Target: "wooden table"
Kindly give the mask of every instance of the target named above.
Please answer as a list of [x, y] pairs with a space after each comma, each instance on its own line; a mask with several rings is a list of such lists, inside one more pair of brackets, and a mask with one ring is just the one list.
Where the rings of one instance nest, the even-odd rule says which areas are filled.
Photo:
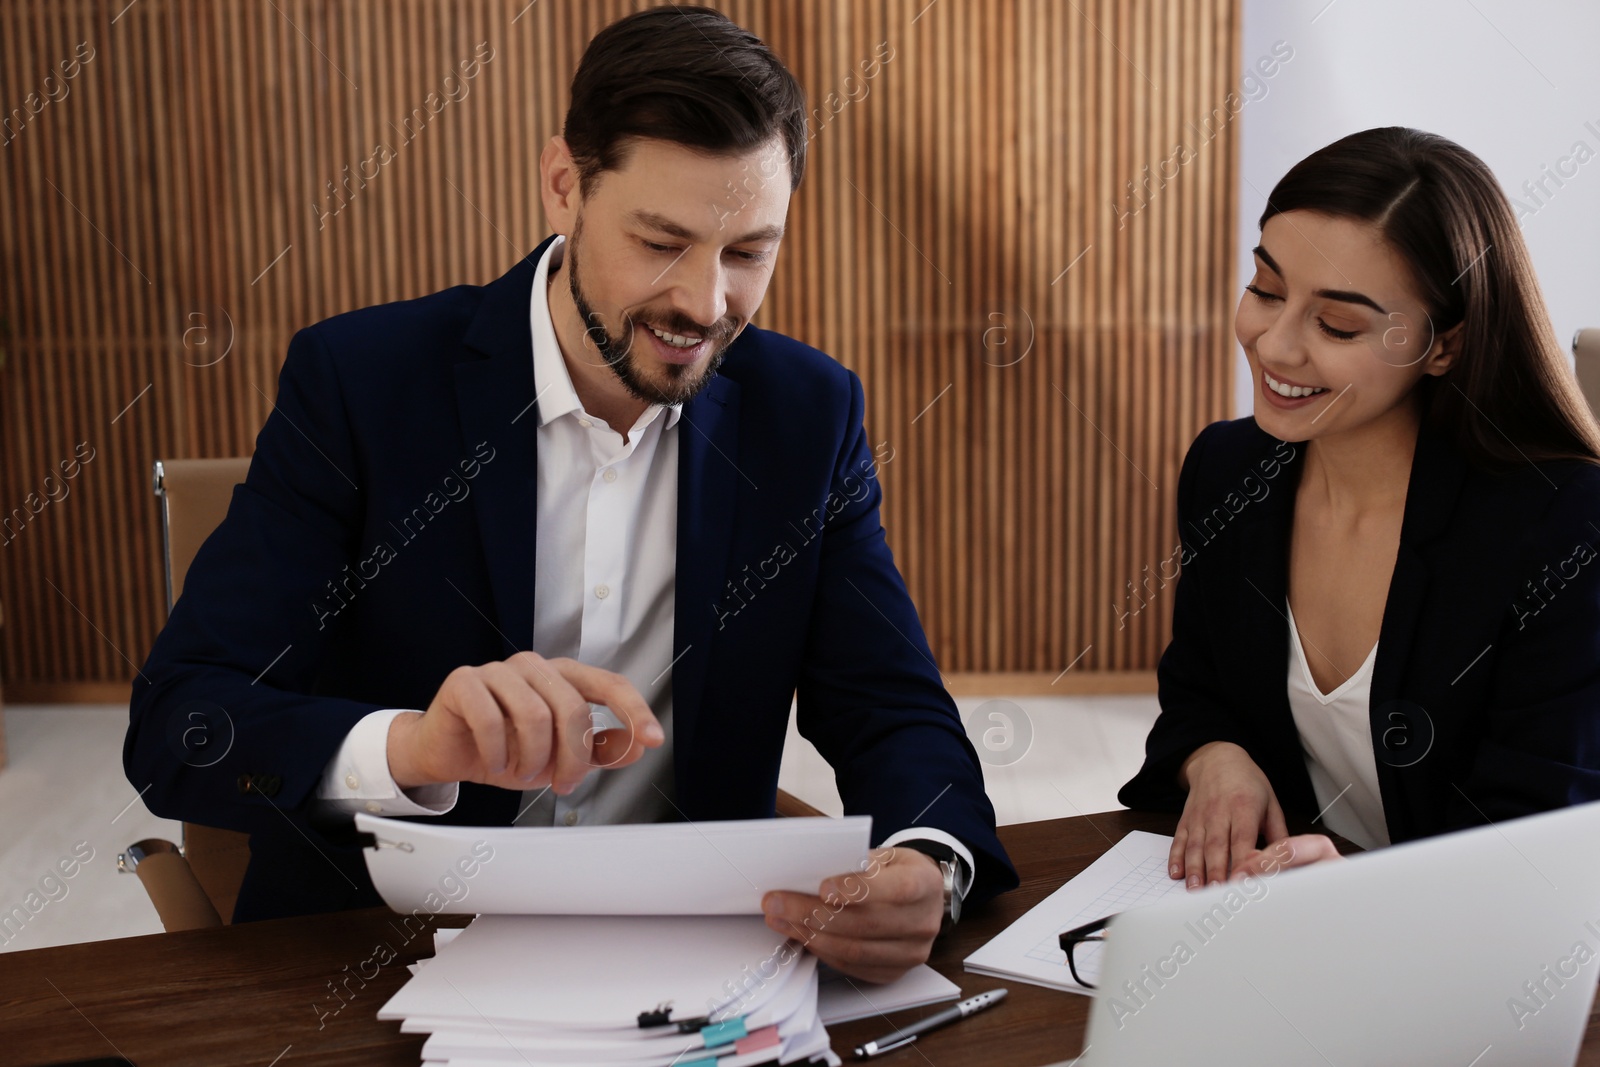
[[[387, 908], [0, 954], [0, 1064], [29, 1065], [122, 1054], [141, 1067], [160, 1065], [215, 1067], [307, 1064], [416, 1067], [424, 1037], [400, 1034], [397, 1024], [376, 1021], [376, 1009], [409, 977], [403, 966], [431, 953], [432, 929], [407, 928]], [[1170, 834], [1176, 818], [1125, 811], [1006, 827], [1000, 833], [1023, 878], [1021, 888], [969, 914], [939, 945], [930, 963], [970, 994], [1006, 984], [1012, 993], [1001, 1007], [922, 1037], [916, 1044], [871, 1061], [884, 1067], [1010, 1064], [1031, 1067], [1070, 1058], [1080, 1051], [1090, 1001], [1085, 997], [962, 972], [960, 961], [1134, 829]], [[830, 1027], [835, 1050], [850, 1061], [850, 1049], [891, 1029], [879, 1018]], [[1591, 1015], [1579, 1064], [1600, 1066], [1600, 1017]], [[939, 1010], [931, 1007], [894, 1016], [896, 1024]], [[441, 925], [464, 926], [467, 917], [445, 916]]]

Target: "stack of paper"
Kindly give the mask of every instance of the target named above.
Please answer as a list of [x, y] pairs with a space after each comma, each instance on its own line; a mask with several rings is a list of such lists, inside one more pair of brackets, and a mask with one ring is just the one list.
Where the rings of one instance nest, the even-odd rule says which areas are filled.
[[[739, 1025], [684, 1035], [674, 1027], [629, 1032], [625, 1038], [610, 1042], [639, 1055], [625, 1060], [630, 1065], [643, 1065], [660, 1055], [675, 1054], [674, 1067], [684, 1067], [714, 1056], [718, 1067], [795, 1059], [808, 1054], [819, 1031], [824, 1049], [812, 1058], [838, 1064], [826, 1047], [826, 1032], [818, 1030], [792, 1041], [813, 1010], [821, 1026], [957, 999], [961, 989], [927, 966], [918, 966], [898, 981], [881, 986], [858, 982], [807, 957], [798, 958], [796, 973], [787, 979], [787, 993], [744, 1017]], [[538, 1052], [557, 1050], [587, 1057], [582, 1062], [593, 1063], [603, 1045], [592, 1031], [564, 1025], [540, 1042], [524, 1039], [539, 1028], [504, 1020], [493, 1023], [468, 1003], [462, 986], [442, 972], [410, 984], [380, 1010], [380, 1019], [400, 1018], [402, 1031], [431, 1033], [424, 1047], [424, 1064], [449, 1064], [453, 1067], [514, 1062], [545, 1065], [555, 1061], [537, 1058]], [[464, 954], [449, 947], [465, 930], [446, 928], [435, 933], [435, 950], [452, 961], [451, 973], [476, 966], [480, 953], [503, 958], [507, 950], [485, 948], [491, 942], [524, 947], [539, 935], [522, 920], [479, 918], [467, 929], [480, 928]], [[744, 1009], [752, 1007], [758, 969], [738, 983], [735, 992]], [[796, 996], [802, 1008], [787, 1020], [751, 1031], [751, 1026], [781, 1013]], [[425, 958], [409, 968], [415, 977], [435, 961]], [[424, 1014], [404, 1015], [407, 1004], [426, 1010]], [[638, 958], [630, 958], [628, 968], [644, 970]], [[570, 981], [558, 997], [570, 997], [573, 989]], [[807, 975], [813, 969], [819, 977], [814, 985]], [[462, 1026], [463, 1008], [470, 1016]], [[490, 959], [491, 970], [502, 965]]]
[[[758, 916], [677, 917], [667, 921], [646, 917], [483, 916], [443, 945], [378, 1013], [380, 1019], [401, 1021], [403, 1031], [431, 1034], [423, 1049], [423, 1063], [467, 1067], [528, 1063], [549, 1067], [608, 1064], [636, 1067], [687, 1067], [714, 1062], [718, 1067], [797, 1062], [821, 1055], [836, 1065], [818, 1010], [817, 960], [771, 932]], [[640, 1015], [659, 1011], [668, 1016], [667, 1024], [640, 1027]]]
[[[624, 1067], [731, 1067], [821, 1059], [836, 1065], [819, 1005], [818, 962], [799, 945], [770, 931], [760, 913], [761, 897], [773, 888], [815, 893], [822, 879], [864, 869], [871, 824], [867, 818], [766, 820], [701, 824], [567, 828], [479, 828], [403, 822], [361, 815], [356, 825], [374, 837], [366, 856], [375, 884], [392, 908], [409, 914], [478, 913], [466, 930], [440, 932], [435, 957], [415, 967], [413, 977], [378, 1013], [407, 1032], [428, 1034], [423, 1064], [453, 1067], [605, 1065]], [[828, 1003], [838, 1019], [949, 999], [960, 991], [925, 967], [890, 986], [864, 988], [846, 978], [830, 984]]]

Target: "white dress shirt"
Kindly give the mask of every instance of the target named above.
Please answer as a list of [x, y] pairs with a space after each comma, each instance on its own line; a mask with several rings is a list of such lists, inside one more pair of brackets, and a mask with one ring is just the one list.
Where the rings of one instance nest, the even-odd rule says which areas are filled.
[[[557, 341], [548, 303], [549, 274], [564, 254], [564, 239], [557, 236], [536, 267], [530, 303], [530, 324], [538, 414], [534, 625], [531, 647], [545, 658], [567, 657], [625, 675], [645, 699], [664, 728], [665, 742], [628, 767], [613, 771], [593, 771], [565, 798], [548, 789], [525, 792], [515, 824], [545, 826], [679, 821], [674, 784], [671, 668], [674, 634], [679, 406], [650, 406], [624, 436], [582, 408]], [[455, 805], [459, 786], [454, 783], [401, 790], [389, 774], [386, 751], [388, 726], [399, 709], [371, 712], [358, 723], [327, 767], [317, 793], [320, 802], [338, 810], [393, 815], [443, 814]], [[934, 828], [908, 828], [888, 837], [883, 847], [913, 839], [948, 845], [963, 862], [956, 889], [964, 896], [972, 881], [973, 860], [969, 850], [953, 836]], [[595, 713], [596, 726], [618, 721], [603, 709]]]
[[[564, 239], [557, 237], [536, 268], [530, 316], [538, 413], [536, 571], [533, 648], [545, 657], [567, 657], [625, 675], [646, 701], [662, 725], [666, 740], [631, 766], [614, 771], [591, 771], [575, 791], [564, 798], [547, 789], [525, 793], [516, 825], [634, 823], [679, 820], [674, 793], [671, 665], [673, 658], [680, 405], [648, 407], [624, 436], [584, 410], [565, 365], [549, 311], [547, 278], [564, 254]], [[613, 725], [619, 721], [604, 710], [595, 725]]]
[[1314, 681], [1291, 608], [1288, 613], [1291, 642], [1288, 673], [1288, 697], [1318, 804], [1323, 810], [1322, 821], [1329, 829], [1368, 850], [1390, 844], [1378, 779], [1369, 712], [1372, 674], [1377, 652], [1376, 643], [1358, 670], [1330, 693], [1322, 694]]

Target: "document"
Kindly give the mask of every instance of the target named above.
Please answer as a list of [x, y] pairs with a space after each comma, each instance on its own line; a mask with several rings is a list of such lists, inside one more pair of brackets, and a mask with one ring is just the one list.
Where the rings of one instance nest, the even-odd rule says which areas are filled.
[[[429, 1033], [423, 1061], [462, 1067], [492, 1063], [658, 1067], [717, 1059], [720, 1067], [809, 1058], [828, 1049], [827, 1035], [818, 1008], [817, 959], [752, 916], [499, 916], [480, 916], [462, 932], [436, 940], [438, 951], [378, 1012], [378, 1019], [402, 1021], [402, 1031]], [[670, 1024], [640, 1027], [639, 1016], [670, 1008]], [[699, 1019], [704, 1028], [683, 1033], [675, 1022]]]
[[871, 817], [765, 819], [737, 821], [578, 827], [468, 827], [397, 820], [358, 813], [356, 828], [374, 835], [376, 846], [363, 850], [370, 875], [387, 905], [401, 913], [425, 910], [430, 914], [659, 916], [668, 915], [760, 915], [760, 899], [770, 889], [814, 893], [825, 878], [863, 869], [869, 850]]
[[[1135, 830], [1127, 835], [1097, 860], [963, 961], [966, 970], [1089, 995], [1093, 992], [1074, 981], [1059, 943], [1060, 932], [1185, 891], [1185, 882], [1168, 877], [1167, 864], [1173, 838]], [[1099, 943], [1086, 943], [1075, 952], [1079, 973], [1089, 982], [1097, 981], [1101, 949]]]

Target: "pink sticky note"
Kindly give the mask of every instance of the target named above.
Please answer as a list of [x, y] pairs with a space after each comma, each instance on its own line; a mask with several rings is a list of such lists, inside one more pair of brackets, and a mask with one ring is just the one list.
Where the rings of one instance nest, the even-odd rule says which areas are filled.
[[735, 1054], [744, 1054], [771, 1047], [779, 1044], [779, 1033], [776, 1024], [750, 1033], [745, 1037], [735, 1042]]

